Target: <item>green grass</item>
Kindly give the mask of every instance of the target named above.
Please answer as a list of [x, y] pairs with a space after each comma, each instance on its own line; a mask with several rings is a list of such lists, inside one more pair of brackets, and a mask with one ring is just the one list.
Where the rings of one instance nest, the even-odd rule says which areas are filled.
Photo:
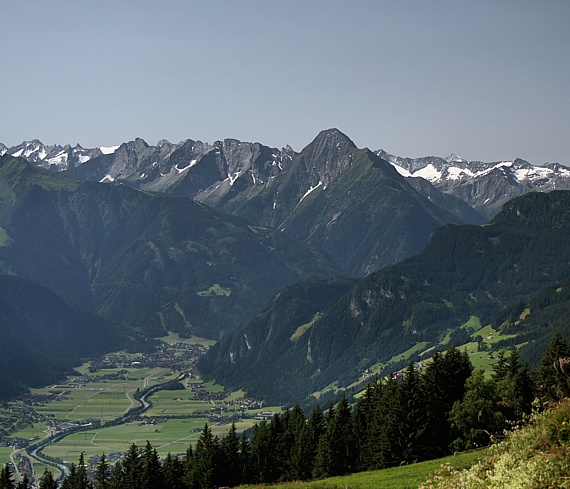
[[290, 338], [291, 341], [297, 341], [314, 323], [317, 320], [322, 316], [322, 313], [318, 312], [314, 315], [314, 316], [309, 322], [302, 325], [297, 328]]
[[[195, 444], [206, 422], [204, 418], [189, 418], [187, 419], [169, 419], [163, 422], [152, 424], [143, 424], [139, 422], [133, 422], [121, 425], [71, 434], [58, 442], [45, 448], [44, 454], [71, 462], [76, 462], [81, 452], [84, 452], [87, 457], [104, 453], [125, 452], [132, 442], [141, 447], [149, 440], [161, 457], [165, 457], [168, 453], [176, 454], [185, 453], [189, 446]], [[226, 435], [230, 425], [221, 425], [208, 423], [215, 435]], [[254, 420], [245, 420], [236, 424], [236, 429], [240, 432], [253, 427]]]
[[392, 357], [387, 364], [400, 362], [400, 361], [409, 359], [413, 354], [423, 350], [428, 346], [429, 342], [420, 342], [415, 345], [407, 350], [399, 354]]
[[211, 286], [206, 290], [197, 292], [197, 296], [198, 295], [202, 297], [219, 296], [223, 296], [228, 297], [231, 295], [231, 289], [223, 287], [216, 283]]
[[[472, 452], [430, 461], [376, 471], [365, 472], [339, 477], [335, 477], [317, 481], [287, 483], [272, 485], [275, 489], [403, 489], [411, 489], [416, 488], [427, 480], [445, 464], [450, 464], [452, 468], [459, 470], [471, 467], [488, 453], [484, 452]], [[245, 485], [241, 489], [255, 489], [261, 486]]]
[[481, 325], [480, 320], [477, 316], [471, 316], [469, 320], [461, 327], [467, 331], [467, 332], [472, 333], [476, 332], [481, 329]]
[[12, 448], [10, 447], [0, 447], [0, 464], [5, 464], [9, 462], [10, 460], [10, 455], [12, 452]]
[[215, 340], [194, 336], [187, 338], [180, 337], [178, 333], [173, 332], [169, 332], [169, 334], [159, 339], [167, 343], [183, 343], [191, 345], [199, 345], [210, 346], [216, 343]]

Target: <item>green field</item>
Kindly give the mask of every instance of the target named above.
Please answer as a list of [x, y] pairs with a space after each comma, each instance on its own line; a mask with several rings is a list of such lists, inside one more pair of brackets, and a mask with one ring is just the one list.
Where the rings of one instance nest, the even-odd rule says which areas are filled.
[[[76, 462], [82, 451], [88, 457], [95, 455], [125, 452], [130, 444], [134, 443], [142, 447], [149, 440], [162, 458], [169, 454], [185, 453], [190, 444], [194, 444], [200, 435], [206, 421], [202, 418], [189, 418], [187, 419], [169, 419], [165, 421], [152, 424], [143, 424], [139, 421], [116, 426], [71, 434], [58, 442], [46, 448], [43, 452], [48, 456], [57, 457], [70, 462]], [[229, 425], [210, 425], [213, 433], [223, 435], [227, 433]], [[235, 424], [238, 432], [248, 429], [254, 424], [254, 420], [247, 420]]]
[[10, 447], [0, 447], [0, 464], [5, 464], [9, 462], [10, 460], [10, 455], [12, 452], [12, 448]]

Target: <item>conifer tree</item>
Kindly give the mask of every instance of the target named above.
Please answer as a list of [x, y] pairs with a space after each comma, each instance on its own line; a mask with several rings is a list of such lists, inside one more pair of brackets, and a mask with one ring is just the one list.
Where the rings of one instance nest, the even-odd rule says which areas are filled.
[[109, 489], [110, 467], [107, 462], [105, 453], [103, 453], [97, 466], [95, 474], [95, 480], [94, 489]]
[[394, 376], [390, 375], [384, 385], [374, 414], [372, 429], [377, 440], [376, 451], [374, 455], [378, 468], [390, 467], [398, 464], [402, 460], [401, 447], [401, 436], [400, 421], [403, 415], [398, 397], [399, 384]]
[[241, 479], [242, 483], [251, 483], [253, 479], [252, 475], [251, 460], [251, 446], [248, 438], [245, 432], [242, 432], [240, 439], [239, 446], [239, 457], [241, 469]]
[[332, 424], [332, 475], [343, 475], [352, 472], [355, 468], [357, 458], [356, 451], [356, 445], [352, 420], [352, 409], [345, 394], [343, 395], [336, 408], [336, 414]]
[[269, 428], [265, 420], [254, 426], [253, 433], [251, 439], [251, 464], [252, 482], [258, 484], [268, 483], [273, 482], [272, 477], [273, 470], [272, 466], [273, 462], [272, 457], [272, 446]]
[[418, 371], [415, 367], [413, 362], [410, 362], [404, 373], [403, 381], [399, 387], [399, 392], [398, 401], [401, 407], [402, 415], [400, 422], [400, 452], [402, 459], [408, 463], [418, 461], [425, 457], [426, 448], [424, 435], [427, 425], [426, 398], [423, 384]]
[[194, 452], [194, 463], [193, 486], [196, 489], [209, 489], [219, 485], [218, 480], [220, 465], [220, 446], [217, 438], [212, 433], [207, 423], [206, 423], [196, 444]]
[[449, 414], [454, 403], [463, 398], [465, 391], [465, 383], [471, 374], [472, 366], [466, 351], [461, 352], [456, 348], [452, 347], [444, 354], [436, 352], [427, 366], [423, 376], [424, 384], [426, 413], [427, 417], [426, 438], [430, 443], [430, 447], [425, 450], [430, 457], [442, 456], [449, 451], [449, 444], [452, 440], [451, 427], [449, 421]]
[[162, 472], [162, 466], [156, 450], [152, 446], [148, 440], [147, 442], [141, 458], [141, 464], [140, 489], [160, 489], [165, 486]]
[[221, 454], [223, 462], [221, 468], [221, 485], [233, 487], [239, 485], [242, 480], [240, 461], [240, 442], [236, 430], [235, 423], [232, 423], [230, 428], [225, 436], [221, 439]]
[[318, 443], [312, 471], [313, 478], [325, 478], [331, 476], [333, 472], [332, 462], [333, 458], [332, 448], [333, 440], [333, 425], [336, 413], [333, 405], [331, 401], [325, 417], [325, 424], [323, 432], [319, 439]]
[[13, 489], [14, 485], [11, 476], [11, 472], [9, 467], [7, 463], [0, 470], [0, 489]]
[[130, 446], [124, 458], [121, 462], [120, 466], [116, 467], [121, 471], [116, 475], [118, 476], [117, 480], [114, 480], [114, 484], [119, 483], [119, 486], [111, 486], [123, 489], [138, 489], [142, 486], [141, 479], [141, 458], [139, 449], [135, 443], [130, 445]]
[[52, 472], [48, 469], [46, 468], [42, 476], [41, 480], [39, 484], [39, 489], [58, 489], [58, 485], [56, 480], [53, 477]]
[[553, 400], [557, 401], [566, 397], [570, 397], [570, 342], [558, 332], [556, 332], [547, 347], [543, 356], [540, 368], [541, 386], [542, 395], [547, 399]]
[[183, 489], [187, 486], [184, 485], [184, 465], [178, 457], [174, 457], [169, 453], [168, 453], [162, 465], [162, 468], [164, 480], [164, 487], [171, 489]]
[[325, 429], [325, 419], [320, 405], [316, 405], [310, 414], [308, 420], [304, 424], [298, 439], [296, 451], [293, 462], [294, 463], [296, 479], [303, 480], [309, 480], [312, 476], [312, 471], [319, 441]]
[[194, 453], [190, 444], [186, 452], [186, 457], [184, 463], [184, 479], [185, 487], [193, 488], [195, 467], [194, 460]]
[[29, 489], [30, 485], [30, 482], [28, 477], [27, 474], [24, 474], [22, 478], [16, 485], [16, 489]]
[[378, 424], [375, 420], [377, 415], [376, 410], [381, 398], [383, 384], [378, 378], [367, 385], [364, 394], [357, 403], [353, 413], [353, 420], [355, 429], [357, 444], [357, 452], [359, 456], [357, 463], [357, 467], [358, 471], [365, 470], [377, 469], [382, 466], [378, 463], [377, 451], [378, 438]]

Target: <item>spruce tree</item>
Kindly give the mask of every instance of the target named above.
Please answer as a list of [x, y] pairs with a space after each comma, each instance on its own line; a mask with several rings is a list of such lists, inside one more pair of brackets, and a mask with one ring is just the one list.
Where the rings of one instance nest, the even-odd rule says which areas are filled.
[[449, 450], [449, 444], [452, 440], [451, 427], [449, 421], [449, 414], [454, 403], [463, 398], [465, 391], [465, 383], [471, 374], [472, 366], [466, 351], [461, 352], [456, 348], [452, 347], [445, 354], [435, 353], [431, 362], [427, 364], [423, 377], [426, 398], [425, 400], [427, 420], [426, 438], [429, 442], [429, 447], [426, 446], [426, 454], [431, 458], [445, 455]]
[[239, 443], [239, 457], [241, 469], [241, 479], [242, 483], [246, 484], [251, 483], [253, 479], [252, 474], [251, 459], [251, 445], [247, 436], [245, 432], [242, 432]]
[[141, 464], [140, 489], [160, 489], [164, 486], [164, 482], [161, 463], [158, 455], [156, 449], [153, 448], [149, 441], [147, 441], [145, 448], [141, 457]]
[[319, 439], [313, 465], [312, 474], [314, 478], [325, 478], [331, 476], [333, 473], [333, 457], [334, 429], [333, 425], [336, 413], [336, 412], [331, 401], [325, 417], [325, 424], [323, 432]]
[[11, 472], [9, 467], [7, 463], [0, 470], [0, 489], [13, 489], [14, 485], [11, 476]]
[[408, 463], [415, 462], [420, 460], [426, 458], [425, 433], [427, 426], [426, 397], [423, 383], [418, 371], [415, 367], [413, 362], [410, 362], [404, 373], [404, 378], [398, 389], [399, 393], [398, 400], [401, 408], [402, 414], [400, 421], [400, 453], [403, 460]]
[[103, 453], [97, 466], [95, 474], [95, 480], [94, 489], [109, 489], [110, 468], [107, 462], [105, 453]]
[[325, 429], [325, 419], [320, 405], [317, 405], [311, 412], [300, 433], [296, 449], [296, 454], [293, 459], [295, 470], [296, 478], [300, 480], [309, 480], [312, 476], [312, 471], [319, 441]]
[[240, 459], [240, 441], [237, 435], [235, 423], [232, 423], [230, 428], [225, 436], [221, 439], [221, 454], [223, 462], [221, 466], [221, 478], [220, 485], [233, 487], [239, 485], [242, 481], [242, 477]]
[[16, 489], [29, 489], [30, 485], [30, 482], [28, 477], [27, 474], [24, 474], [22, 478], [16, 485]]
[[220, 446], [217, 438], [212, 433], [207, 423], [206, 423], [196, 444], [194, 452], [194, 463], [193, 486], [196, 489], [208, 489], [218, 486], [219, 482], [218, 478], [220, 469]]
[[41, 478], [39, 485], [39, 489], [58, 489], [58, 485], [56, 480], [53, 477], [52, 472], [48, 469], [46, 468]]
[[119, 475], [120, 486], [117, 487], [128, 489], [138, 489], [142, 486], [141, 475], [141, 458], [139, 449], [134, 442], [129, 448], [120, 466], [121, 471]]
[[540, 367], [541, 387], [542, 395], [548, 400], [553, 400], [557, 401], [566, 397], [570, 397], [570, 366], [568, 363], [570, 360], [570, 342], [557, 331], [546, 348]]
[[164, 487], [171, 489], [183, 489], [187, 486], [184, 485], [184, 466], [182, 462], [178, 457], [174, 457], [169, 453], [168, 453], [162, 465], [162, 468], [164, 480]]
[[252, 482], [256, 484], [270, 483], [275, 481], [272, 480], [273, 468], [272, 447], [270, 431], [266, 421], [264, 420], [254, 426], [251, 441], [251, 464]]

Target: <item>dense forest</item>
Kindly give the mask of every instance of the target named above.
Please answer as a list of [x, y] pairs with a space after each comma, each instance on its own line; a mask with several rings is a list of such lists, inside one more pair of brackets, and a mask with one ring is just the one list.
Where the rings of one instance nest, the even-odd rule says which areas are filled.
[[[480, 369], [474, 371], [466, 353], [452, 347], [446, 353], [436, 353], [431, 362], [421, 369], [411, 362], [403, 372], [370, 382], [358, 400], [343, 396], [336, 405], [316, 406], [307, 416], [298, 405], [256, 425], [251, 432], [238, 434], [234, 424], [223, 437], [216, 437], [206, 423], [195, 445], [188, 448], [185, 456], [167, 456], [163, 461], [149, 442], [144, 448], [132, 444], [122, 460], [112, 467], [103, 454], [95, 474], [88, 474], [82, 456], [62, 482], [61, 489], [186, 488], [192, 489], [239, 485], [245, 483], [266, 483], [320, 478], [394, 466], [440, 457], [453, 452], [485, 446], [503, 435], [505, 429], [524, 422], [533, 409], [539, 409], [570, 395], [570, 377], [564, 368], [570, 355], [570, 342], [557, 332], [547, 347], [538, 371], [532, 371], [521, 362], [517, 348], [500, 352], [490, 376]], [[0, 471], [0, 489], [26, 488], [27, 481], [13, 482], [7, 465]], [[58, 487], [50, 471], [46, 469], [39, 488]]]

